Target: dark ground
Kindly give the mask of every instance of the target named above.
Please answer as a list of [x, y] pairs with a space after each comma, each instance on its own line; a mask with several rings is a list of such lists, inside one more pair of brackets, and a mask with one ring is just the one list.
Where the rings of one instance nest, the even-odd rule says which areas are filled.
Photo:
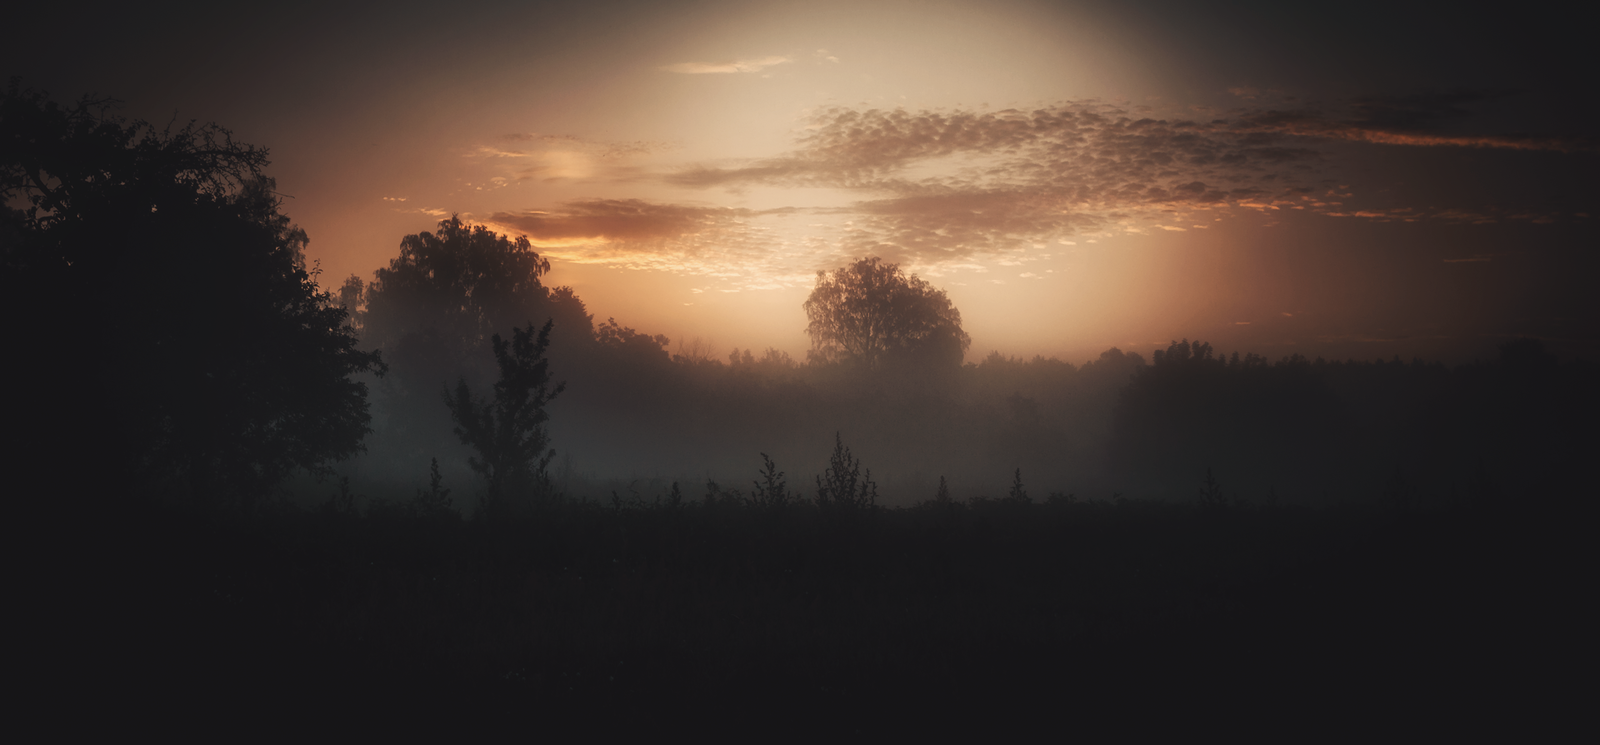
[[1203, 508], [1145, 503], [1024, 504], [992, 501], [830, 517], [808, 505], [777, 513], [736, 505], [692, 503], [676, 510], [566, 506], [491, 524], [420, 518], [400, 510], [366, 515], [294, 512], [225, 519], [168, 510], [100, 511], [29, 533], [44, 546], [18, 558], [32, 598], [11, 608], [29, 621], [20, 651], [33, 705], [64, 727], [229, 736], [270, 731], [311, 732], [337, 721], [354, 733], [397, 727], [508, 728], [521, 734], [689, 731], [752, 738], [1016, 732], [1129, 733], [1153, 729], [1295, 737], [1371, 729], [1429, 735], [1548, 727], [1582, 709], [1589, 676], [1589, 526], [1576, 512], [1482, 507], [1418, 513], [1363, 509]]

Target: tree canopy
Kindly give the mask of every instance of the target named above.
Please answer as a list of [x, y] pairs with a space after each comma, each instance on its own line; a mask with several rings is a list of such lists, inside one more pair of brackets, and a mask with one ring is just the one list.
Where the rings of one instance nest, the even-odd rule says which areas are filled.
[[970, 344], [970, 337], [962, 330], [960, 314], [944, 293], [915, 275], [907, 277], [896, 264], [885, 264], [875, 257], [867, 257], [830, 272], [818, 272], [816, 286], [804, 305], [809, 321], [807, 332], [812, 342], [811, 358], [816, 361], [853, 363], [873, 370], [889, 365], [959, 366]]
[[548, 289], [539, 281], [551, 266], [524, 237], [511, 238], [479, 225], [469, 225], [454, 216], [439, 222], [437, 231], [404, 236], [398, 256], [376, 272], [372, 283], [365, 286], [357, 276], [346, 281], [342, 300], [356, 312], [354, 318], [366, 343], [385, 350], [395, 368], [396, 381], [412, 395], [431, 397], [439, 385], [463, 375], [483, 383], [491, 377], [495, 365], [489, 354], [491, 337], [534, 319], [555, 319], [553, 339], [592, 339], [592, 323], [579, 299], [567, 287]]
[[295, 469], [318, 469], [358, 451], [369, 424], [364, 388], [351, 374], [383, 369], [378, 354], [359, 351], [343, 310], [318, 288], [315, 269], [305, 266], [306, 235], [283, 214], [272, 180], [262, 175], [268, 151], [233, 141], [228, 131], [214, 124], [161, 129], [112, 115], [110, 101], [86, 99], [65, 107], [12, 81], [0, 99], [0, 198], [25, 209], [4, 209], [5, 300], [23, 328], [19, 335], [34, 389], [55, 408], [33, 423], [47, 433], [44, 447], [122, 466], [116, 472], [153, 488], [250, 501]]

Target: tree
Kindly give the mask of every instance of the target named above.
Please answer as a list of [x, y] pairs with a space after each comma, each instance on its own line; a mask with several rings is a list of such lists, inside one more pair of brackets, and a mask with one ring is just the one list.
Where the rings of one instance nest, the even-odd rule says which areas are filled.
[[126, 486], [228, 499], [245, 508], [297, 468], [318, 471], [359, 451], [369, 423], [365, 387], [351, 376], [384, 368], [378, 354], [359, 351], [345, 311], [320, 290], [303, 257], [308, 236], [281, 213], [281, 199], [263, 173], [268, 151], [233, 141], [228, 131], [214, 124], [158, 129], [111, 114], [112, 101], [88, 98], [64, 107], [13, 80], [0, 98], [0, 200], [26, 207], [4, 210], [4, 291], [11, 318], [18, 319], [14, 361], [33, 392], [52, 409], [29, 423], [42, 432], [31, 453], [75, 472], [92, 471]]
[[798, 495], [792, 495], [787, 487], [783, 472], [777, 470], [774, 461], [765, 453], [760, 453], [764, 464], [760, 474], [763, 479], [754, 482], [752, 494], [749, 501], [752, 506], [776, 512], [782, 511]]
[[817, 492], [816, 505], [826, 511], [834, 511], [843, 514], [870, 511], [876, 507], [877, 485], [871, 478], [870, 468], [863, 474], [860, 460], [852, 456], [851, 450], [842, 444], [842, 436], [836, 432], [836, 445], [824, 474], [816, 477]]
[[497, 334], [492, 337], [493, 352], [500, 371], [500, 379], [494, 386], [493, 402], [476, 399], [465, 380], [460, 380], [454, 392], [444, 391], [444, 400], [456, 425], [455, 434], [479, 453], [468, 464], [489, 484], [486, 505], [493, 510], [508, 494], [546, 488], [548, 464], [555, 454], [548, 446], [546, 405], [565, 389], [564, 382], [551, 388], [548, 361], [545, 356], [553, 321], [549, 321], [536, 333], [532, 324], [525, 328], [513, 328], [513, 339], [508, 343]]
[[819, 361], [853, 363], [872, 370], [895, 364], [958, 366], [971, 343], [967, 334], [962, 330], [960, 314], [943, 291], [912, 274], [908, 279], [895, 264], [885, 264], [875, 257], [867, 257], [830, 272], [818, 272], [816, 286], [804, 305], [809, 321], [807, 332], [812, 341], [811, 359]]
[[414, 508], [418, 514], [428, 517], [437, 517], [453, 515], [453, 501], [450, 496], [451, 490], [442, 486], [443, 482], [439, 467], [437, 458], [432, 458], [430, 465], [430, 475], [429, 486], [427, 490], [417, 488]]
[[550, 262], [535, 251], [526, 237], [511, 238], [479, 225], [467, 225], [454, 216], [439, 222], [437, 231], [408, 235], [401, 240], [399, 256], [375, 273], [373, 282], [364, 285], [358, 277], [348, 279], [341, 294], [352, 302], [353, 320], [361, 330], [364, 342], [387, 351], [395, 368], [396, 383], [415, 395], [434, 391], [440, 383], [462, 376], [486, 378], [493, 373], [495, 361], [488, 355], [490, 338], [530, 318], [554, 318], [560, 334], [588, 340], [593, 336], [592, 321], [570, 288], [545, 288], [540, 278], [550, 270]]
[[498, 366], [489, 340], [496, 334], [509, 336], [514, 327], [531, 319], [555, 319], [550, 343], [560, 351], [565, 366], [594, 344], [593, 322], [569, 287], [548, 288], [541, 282], [551, 266], [524, 237], [512, 238], [454, 217], [440, 221], [435, 231], [404, 236], [398, 255], [367, 284], [358, 277], [349, 277], [341, 291], [341, 302], [352, 310], [352, 327], [358, 329], [363, 343], [382, 350], [392, 371], [379, 390], [378, 404], [382, 422], [374, 446], [377, 457], [410, 463], [438, 453], [448, 460], [466, 457], [451, 440], [452, 425], [446, 410], [438, 406], [438, 389], [462, 379], [480, 390], [493, 384]]

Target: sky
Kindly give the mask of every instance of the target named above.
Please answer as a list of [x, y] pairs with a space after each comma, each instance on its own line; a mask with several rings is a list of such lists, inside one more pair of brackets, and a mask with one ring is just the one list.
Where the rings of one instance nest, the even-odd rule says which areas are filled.
[[1083, 361], [1112, 346], [1147, 354], [1179, 338], [1205, 339], [1224, 351], [1465, 361], [1517, 336], [1539, 336], [1557, 351], [1594, 358], [1600, 346], [1596, 292], [1596, 108], [1579, 26], [1530, 5], [1501, 16], [1462, 14], [1460, 6], [1398, 3], [946, 2], [279, 3], [221, 12], [211, 2], [28, 8], [0, 34], [0, 72], [68, 101], [89, 93], [122, 100], [121, 114], [154, 122], [213, 121], [271, 152], [271, 174], [329, 287], [351, 274], [367, 277], [397, 255], [400, 240], [452, 215], [530, 240], [553, 264], [547, 283], [573, 286], [596, 317], [715, 349], [777, 347], [801, 358], [808, 345], [802, 304], [819, 272], [874, 254], [943, 288], [961, 312], [975, 361], [992, 352]]

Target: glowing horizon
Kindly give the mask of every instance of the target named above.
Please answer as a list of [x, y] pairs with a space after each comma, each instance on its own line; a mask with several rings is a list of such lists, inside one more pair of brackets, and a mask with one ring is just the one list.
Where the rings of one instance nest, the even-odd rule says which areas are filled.
[[[270, 147], [286, 212], [308, 232], [325, 279], [370, 275], [395, 255], [400, 239], [451, 215], [529, 240], [554, 264], [548, 282], [575, 287], [594, 315], [674, 338], [804, 354], [802, 302], [817, 272], [871, 254], [930, 279], [957, 302], [979, 359], [991, 352], [1081, 358], [1113, 345], [1145, 351], [1179, 337], [1207, 337], [1222, 347], [1269, 354], [1464, 355], [1514, 335], [1538, 335], [1592, 354], [1600, 345], [1594, 313], [1576, 302], [1591, 260], [1593, 118], [1568, 95], [1576, 73], [1543, 58], [1561, 45], [1486, 51], [1450, 35], [1393, 36], [1352, 19], [1320, 21], [1223, 5], [1209, 10], [1152, 0], [1135, 6], [1032, 2], [918, 4], [884, 2], [472, 5], [448, 16], [404, 4], [373, 15], [361, 25], [312, 25], [297, 11], [250, 25], [202, 71], [181, 55], [152, 53], [173, 33], [203, 36], [201, 27], [110, 16], [84, 33], [106, 49], [103, 59], [44, 65], [19, 46], [6, 66], [61, 99], [95, 91], [129, 101], [124, 113], [153, 121], [191, 117], [228, 126], [240, 140]], [[1388, 12], [1394, 28], [1431, 29], [1435, 19]], [[261, 61], [288, 39], [301, 51], [278, 64]]]

